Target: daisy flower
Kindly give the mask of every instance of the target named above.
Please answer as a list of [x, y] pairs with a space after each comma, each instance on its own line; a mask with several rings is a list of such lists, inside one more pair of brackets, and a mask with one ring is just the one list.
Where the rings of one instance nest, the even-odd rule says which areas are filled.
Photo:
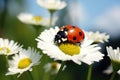
[[12, 40], [11, 40], [0, 38], [0, 55], [8, 55], [6, 56], [10, 55], [15, 54], [22, 50], [22, 46], [21, 46], [16, 42], [15, 42]]
[[52, 10], [53, 11], [62, 9], [66, 7], [66, 3], [64, 1], [58, 0], [37, 0], [38, 5], [40, 5], [42, 7], [47, 9], [51, 11]]
[[120, 60], [120, 51], [119, 46], [117, 49], [113, 49], [110, 45], [110, 47], [106, 47], [108, 54], [108, 55], [112, 61], [116, 61], [119, 62]]
[[40, 34], [36, 40], [38, 41], [37, 46], [39, 48], [46, 54], [52, 58], [54, 58], [56, 60], [66, 61], [71, 60], [76, 63], [80, 65], [81, 63], [82, 62], [83, 62], [90, 65], [91, 64], [96, 61], [98, 62], [99, 60], [103, 59], [103, 57], [104, 55], [99, 52], [100, 47], [97, 46], [97, 44], [92, 44], [93, 42], [92, 40], [88, 40], [86, 39], [82, 42], [80, 46], [79, 45], [75, 45], [71, 43], [61, 43], [60, 45], [56, 45], [54, 42], [55, 35], [56, 35], [59, 30], [59, 28], [57, 27], [53, 28], [48, 29], [50, 30], [45, 30]]
[[[37, 25], [45, 26], [49, 26], [50, 20], [49, 22], [49, 18], [41, 18], [43, 17], [33, 15], [28, 13], [20, 13], [17, 17], [20, 21], [26, 24]], [[52, 21], [52, 25], [54, 25], [57, 19], [56, 17], [52, 18], [53, 20]]]
[[45, 72], [51, 72], [51, 74], [56, 74], [60, 68], [61, 64], [57, 62], [52, 62], [54, 63], [48, 63], [44, 66]]
[[23, 73], [25, 73], [23, 72], [30, 70], [28, 71], [32, 71], [32, 66], [38, 65], [40, 62], [39, 61], [41, 57], [42, 56], [38, 53], [40, 52], [38, 52], [32, 48], [29, 47], [27, 50], [23, 49], [23, 50], [18, 53], [20, 54], [15, 54], [15, 57], [14, 55], [13, 60], [10, 60], [8, 61], [9, 63], [8, 73], [7, 71], [6, 75], [11, 75], [19, 73], [18, 77]]
[[107, 33], [101, 33], [98, 31], [94, 32], [86, 32], [86, 35], [89, 37], [87, 38], [94, 41], [94, 43], [101, 43], [99, 42], [103, 43], [104, 41], [108, 42], [109, 37], [110, 36], [105, 34]]
[[112, 67], [114, 71], [118, 71], [120, 68], [120, 48], [118, 46], [117, 49], [113, 49], [110, 45], [110, 47], [106, 47], [108, 54], [108, 55], [111, 60]]

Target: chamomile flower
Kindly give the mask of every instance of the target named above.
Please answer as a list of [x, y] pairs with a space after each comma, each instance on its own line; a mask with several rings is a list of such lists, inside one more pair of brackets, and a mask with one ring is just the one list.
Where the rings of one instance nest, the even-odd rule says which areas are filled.
[[21, 46], [16, 42], [15, 42], [12, 40], [11, 40], [0, 38], [0, 55], [8, 55], [6, 56], [10, 55], [15, 54], [22, 50], [22, 46]]
[[108, 54], [108, 55], [111, 60], [111, 64], [114, 71], [118, 71], [120, 68], [120, 48], [118, 47], [117, 49], [113, 49], [110, 45], [110, 47], [106, 47]]
[[108, 55], [112, 61], [115, 61], [120, 62], [120, 51], [119, 46], [117, 49], [113, 49], [110, 45], [110, 47], [106, 47], [108, 54]]
[[100, 47], [97, 46], [97, 44], [91, 44], [94, 42], [91, 40], [87, 40], [87, 38], [82, 42], [80, 46], [79, 45], [75, 45], [71, 43], [61, 43], [60, 45], [56, 45], [54, 42], [55, 35], [56, 35], [59, 30], [59, 28], [57, 27], [53, 28], [48, 29], [50, 30], [45, 30], [40, 34], [36, 40], [38, 41], [37, 46], [39, 48], [46, 54], [52, 58], [54, 58], [56, 60], [66, 61], [71, 60], [76, 63], [80, 65], [81, 63], [82, 62], [83, 62], [89, 65], [96, 61], [97, 62], [102, 59], [103, 59], [103, 57], [104, 55], [99, 52]]
[[66, 7], [66, 3], [64, 1], [58, 0], [37, 0], [38, 5], [40, 5], [40, 6], [49, 10], [53, 10], [54, 11], [62, 9]]
[[109, 37], [110, 36], [105, 33], [101, 33], [98, 31], [94, 32], [86, 32], [86, 35], [89, 37], [87, 38], [94, 41], [94, 43], [101, 43], [99, 42], [103, 43], [104, 41], [108, 42]]
[[[57, 62], [51, 62], [53, 63], [48, 63], [44, 66], [45, 72], [50, 72], [52, 74], [56, 74], [60, 68], [61, 64]], [[65, 67], [65, 66], [64, 65], [64, 67]]]
[[25, 73], [23, 72], [30, 70], [28, 71], [32, 71], [32, 66], [38, 65], [40, 62], [39, 61], [41, 57], [42, 56], [38, 53], [40, 52], [38, 52], [32, 48], [29, 47], [27, 50], [23, 49], [23, 50], [18, 53], [20, 54], [15, 54], [15, 56], [13, 56], [13, 60], [10, 60], [8, 61], [9, 63], [8, 73], [7, 71], [6, 75], [10, 75], [17, 74], [19, 73], [18, 77], [23, 73]]
[[[26, 24], [37, 25], [45, 26], [49, 26], [49, 21], [50, 23], [49, 18], [45, 18], [38, 16], [33, 15], [28, 13], [20, 13], [17, 17], [20, 21]], [[52, 24], [53, 25], [54, 25], [57, 19], [56, 16], [54, 19], [53, 17]]]

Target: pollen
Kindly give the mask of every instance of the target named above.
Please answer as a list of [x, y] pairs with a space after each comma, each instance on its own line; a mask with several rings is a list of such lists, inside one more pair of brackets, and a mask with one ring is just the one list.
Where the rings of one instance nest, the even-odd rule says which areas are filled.
[[2, 49], [4, 48], [0, 48], [0, 51], [4, 50]]
[[56, 69], [58, 65], [58, 63], [57, 62], [53, 62], [51, 67], [52, 69]]
[[0, 47], [0, 51], [1, 51], [8, 54], [9, 52], [10, 54], [10, 49], [6, 47]]
[[18, 68], [21, 69], [23, 69], [29, 66], [32, 62], [29, 58], [25, 58], [21, 60], [20, 60], [18, 64]]
[[59, 46], [60, 50], [66, 54], [71, 56], [76, 55], [78, 55], [80, 52], [80, 46], [72, 43], [61, 43]]
[[37, 22], [38, 22], [43, 19], [41, 18], [43, 17], [38, 16], [34, 16], [33, 19], [34, 20]]

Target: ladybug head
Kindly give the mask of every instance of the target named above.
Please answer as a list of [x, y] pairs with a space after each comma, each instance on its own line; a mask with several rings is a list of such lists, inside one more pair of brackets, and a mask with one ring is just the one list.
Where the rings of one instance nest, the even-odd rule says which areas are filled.
[[54, 42], [56, 43], [60, 43], [66, 41], [67, 41], [67, 36], [65, 31], [60, 31], [62, 30], [58, 31], [56, 35], [55, 34]]

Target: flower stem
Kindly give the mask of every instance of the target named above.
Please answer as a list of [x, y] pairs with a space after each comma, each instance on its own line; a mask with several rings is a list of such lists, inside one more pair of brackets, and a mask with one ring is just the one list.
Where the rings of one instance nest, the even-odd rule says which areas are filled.
[[[8, 70], [9, 66], [8, 57], [9, 56], [5, 55], [6, 63], [6, 70]], [[10, 78], [11, 80], [15, 80], [14, 77], [14, 75], [11, 75]]]
[[39, 34], [39, 30], [40, 26], [36, 25], [33, 25], [34, 29], [35, 29], [36, 35], [37, 37]]
[[9, 68], [8, 57], [9, 56], [5, 55], [6, 61], [6, 69], [8, 69]]
[[27, 71], [29, 75], [30, 79], [30, 80], [34, 80], [32, 75], [30, 71]]
[[49, 28], [52, 26], [52, 21], [53, 13], [55, 12], [49, 11], [50, 13], [50, 17]]
[[47, 71], [44, 75], [43, 80], [50, 80], [50, 73], [48, 72], [47, 74]]
[[113, 80], [116, 74], [116, 71], [114, 71], [111, 76], [110, 79], [111, 80]]
[[63, 61], [59, 70], [56, 76], [55, 80], [58, 80], [59, 78], [60, 73], [61, 74], [63, 68], [66, 63], [66, 61]]
[[92, 65], [90, 65], [88, 71], [87, 80], [91, 80], [91, 76], [92, 70]]

